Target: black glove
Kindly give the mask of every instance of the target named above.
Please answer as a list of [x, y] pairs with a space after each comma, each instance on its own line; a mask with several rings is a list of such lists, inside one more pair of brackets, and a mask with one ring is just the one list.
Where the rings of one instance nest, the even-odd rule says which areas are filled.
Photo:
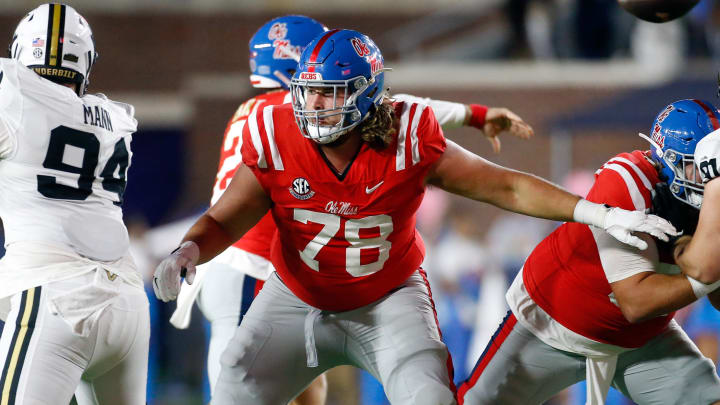
[[696, 229], [699, 216], [699, 210], [686, 203], [683, 202], [676, 198], [669, 189], [667, 183], [662, 182], [656, 184], [653, 193], [652, 206], [651, 213], [661, 217], [671, 222], [674, 227], [684, 235], [693, 235]]

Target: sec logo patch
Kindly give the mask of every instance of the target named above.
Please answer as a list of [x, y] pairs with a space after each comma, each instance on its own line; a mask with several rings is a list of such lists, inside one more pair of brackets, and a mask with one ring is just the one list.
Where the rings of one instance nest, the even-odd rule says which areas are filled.
[[293, 180], [292, 185], [289, 189], [290, 193], [296, 198], [300, 200], [306, 200], [314, 196], [315, 192], [311, 188], [309, 182], [304, 178], [300, 177]]

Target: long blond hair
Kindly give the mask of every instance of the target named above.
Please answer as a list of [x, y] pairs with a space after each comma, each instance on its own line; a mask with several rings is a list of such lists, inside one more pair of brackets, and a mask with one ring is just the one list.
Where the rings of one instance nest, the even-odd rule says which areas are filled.
[[372, 148], [383, 149], [391, 144], [394, 136], [397, 131], [395, 123], [395, 110], [390, 99], [386, 97], [380, 105], [376, 107], [369, 117], [358, 126], [358, 130], [363, 140], [368, 143]]

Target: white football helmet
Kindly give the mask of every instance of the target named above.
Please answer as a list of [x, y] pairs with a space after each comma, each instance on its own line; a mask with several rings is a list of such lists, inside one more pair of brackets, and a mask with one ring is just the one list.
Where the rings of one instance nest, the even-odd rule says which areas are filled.
[[98, 56], [95, 47], [91, 29], [86, 20], [72, 7], [64, 4], [50, 3], [42, 5], [31, 11], [21, 20], [16, 29], [9, 50], [10, 57], [17, 60], [43, 77], [57, 83], [73, 83], [77, 84], [78, 95], [82, 96], [86, 92], [90, 71]]

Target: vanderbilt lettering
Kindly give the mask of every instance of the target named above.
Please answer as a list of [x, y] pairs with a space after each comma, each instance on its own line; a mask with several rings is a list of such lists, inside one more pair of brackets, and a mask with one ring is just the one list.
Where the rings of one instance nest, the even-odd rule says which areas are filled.
[[35, 72], [43, 76], [47, 76], [60, 77], [69, 79], [73, 80], [78, 73], [66, 69], [50, 68], [40, 67], [36, 67], [38, 68], [34, 68]]

